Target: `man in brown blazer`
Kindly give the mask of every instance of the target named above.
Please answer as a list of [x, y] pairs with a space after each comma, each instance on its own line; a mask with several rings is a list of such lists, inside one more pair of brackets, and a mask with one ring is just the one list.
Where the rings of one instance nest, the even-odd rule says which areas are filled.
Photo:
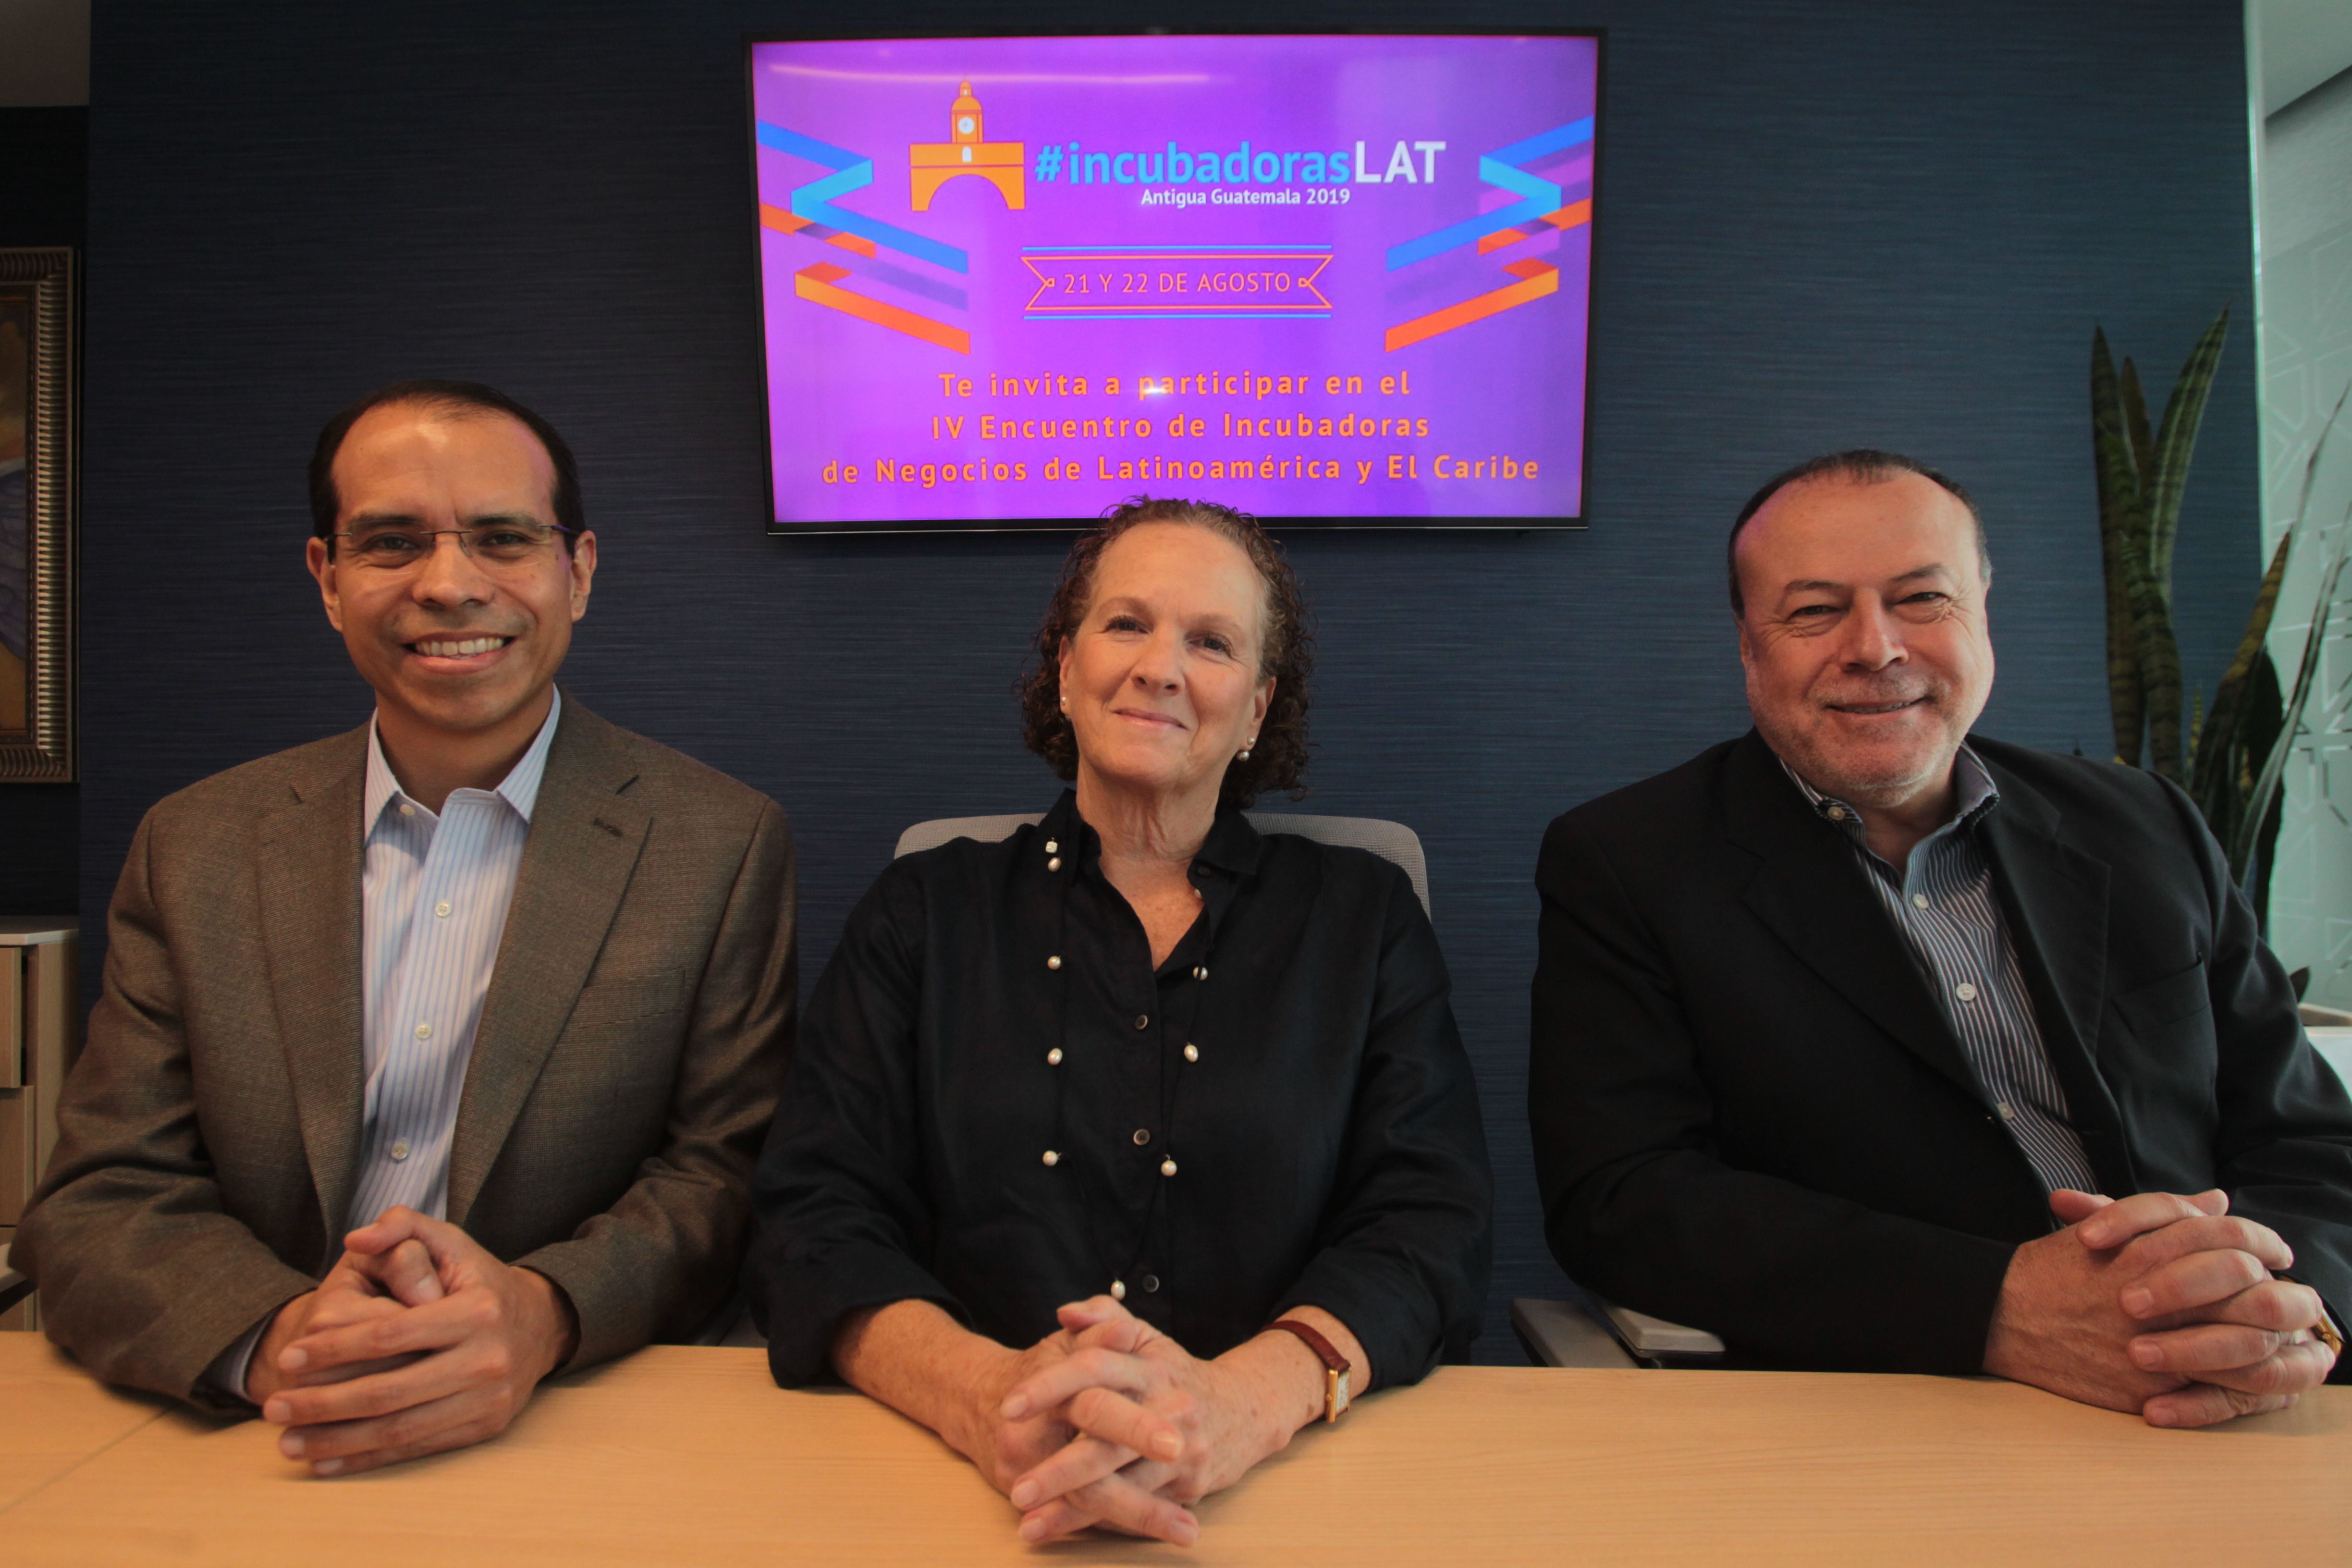
[[103, 993], [61, 1104], [59, 1145], [11, 1256], [40, 1285], [47, 1331], [102, 1377], [281, 1424], [281, 1450], [320, 1474], [346, 1473], [482, 1439], [505, 1428], [544, 1375], [693, 1332], [730, 1298], [748, 1226], [747, 1179], [785, 1069], [794, 1005], [793, 848], [783, 814], [765, 796], [595, 717], [553, 685], [596, 565], [570, 451], [545, 421], [491, 389], [468, 383], [404, 383], [361, 401], [328, 425], [312, 462], [310, 570], [378, 706], [368, 726], [230, 770], [164, 799], [140, 827], [112, 903]]

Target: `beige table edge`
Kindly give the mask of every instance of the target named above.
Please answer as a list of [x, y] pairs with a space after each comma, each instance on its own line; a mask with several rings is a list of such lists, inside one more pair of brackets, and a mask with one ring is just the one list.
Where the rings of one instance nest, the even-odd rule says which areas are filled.
[[[774, 1389], [757, 1351], [659, 1346], [550, 1386], [508, 1436], [483, 1447], [346, 1480], [311, 1481], [279, 1458], [259, 1423], [221, 1426], [181, 1410], [142, 1420], [0, 1514], [0, 1552], [11, 1563], [310, 1563], [330, 1552], [340, 1568], [662, 1563], [922, 1563], [1182, 1562], [1202, 1564], [1480, 1562], [1679, 1563], [2133, 1563], [2335, 1560], [2352, 1543], [2352, 1389], [2322, 1389], [2294, 1410], [2204, 1433], [2168, 1432], [1991, 1379], [1446, 1367], [1418, 1387], [1371, 1395], [1338, 1428], [1315, 1427], [1234, 1489], [1205, 1502], [1197, 1550], [1092, 1537], [1038, 1552], [1017, 1542], [1009, 1509], [932, 1436], [852, 1393]], [[19, 1360], [0, 1346], [0, 1376]]]

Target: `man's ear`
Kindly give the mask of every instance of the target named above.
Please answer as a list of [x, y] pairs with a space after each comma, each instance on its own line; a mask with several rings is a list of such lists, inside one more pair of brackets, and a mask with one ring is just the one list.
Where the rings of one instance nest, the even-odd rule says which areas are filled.
[[597, 562], [596, 537], [593, 531], [584, 531], [575, 540], [567, 563], [571, 579], [571, 618], [575, 623], [584, 616], [593, 585], [593, 578]]
[[306, 565], [319, 584], [327, 616], [332, 626], [340, 633], [342, 629], [340, 613], [340, 597], [337, 584], [337, 564], [331, 555], [328, 541], [313, 536], [306, 545]]

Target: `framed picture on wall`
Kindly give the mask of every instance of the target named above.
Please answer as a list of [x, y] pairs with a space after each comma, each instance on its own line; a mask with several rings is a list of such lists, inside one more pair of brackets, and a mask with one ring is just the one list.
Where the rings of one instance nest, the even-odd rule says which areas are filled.
[[0, 248], [0, 782], [68, 782], [74, 777], [73, 507], [76, 491], [72, 369], [73, 254], [68, 247]]

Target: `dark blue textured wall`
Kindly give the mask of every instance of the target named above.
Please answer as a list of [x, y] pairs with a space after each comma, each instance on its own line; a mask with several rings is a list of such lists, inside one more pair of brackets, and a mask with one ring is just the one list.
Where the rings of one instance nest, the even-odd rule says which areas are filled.
[[[491, 380], [549, 414], [580, 450], [604, 569], [566, 677], [589, 705], [772, 792], [799, 827], [809, 974], [906, 822], [938, 815], [1044, 807], [1056, 786], [1020, 746], [1010, 688], [1060, 552], [1050, 538], [794, 541], [765, 537], [740, 37], [788, 33], [810, 12], [746, 0], [636, 5], [203, 5], [115, 0], [97, 12], [92, 133], [84, 613], [84, 917], [98, 920], [138, 815], [163, 793], [234, 763], [359, 722], [368, 707], [301, 570], [303, 459], [325, 414], [370, 384], [420, 373]], [[1232, 19], [1299, 30], [1590, 24], [1610, 29], [1596, 274], [1590, 533], [1297, 537], [1290, 545], [1323, 619], [1314, 810], [1399, 817], [1423, 836], [1463, 1029], [1483, 1076], [1503, 1201], [1486, 1355], [1511, 1358], [1505, 1302], [1559, 1284], [1541, 1241], [1521, 1111], [1537, 839], [1555, 812], [1677, 762], [1747, 722], [1719, 578], [1720, 538], [1738, 502], [1770, 469], [1833, 446], [1883, 444], [1940, 464], [1976, 488], [1990, 521], [2001, 675], [1987, 729], [2057, 750], [2107, 744], [2084, 367], [2095, 320], [2163, 385], [2210, 315], [2251, 288], [2240, 11], [2221, 0], [1960, 0], [1928, 5], [1597, 0], [1586, 9], [1365, 2], [1342, 9], [1269, 3]], [[2257, 477], [2251, 354], [2242, 327], [2223, 367], [2184, 519], [2179, 563], [2187, 668], [2212, 679], [2252, 589]], [[1140, 26], [1164, 17], [1076, 5], [891, 6], [860, 19], [944, 32]]]

